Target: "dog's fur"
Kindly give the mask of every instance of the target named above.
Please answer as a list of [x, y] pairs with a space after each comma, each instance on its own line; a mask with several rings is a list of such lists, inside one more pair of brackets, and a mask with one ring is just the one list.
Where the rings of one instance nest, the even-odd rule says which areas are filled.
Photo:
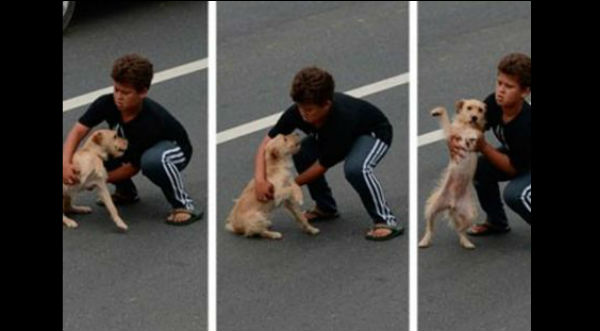
[[300, 148], [300, 138], [298, 134], [282, 135], [280, 134], [267, 143], [265, 148], [266, 170], [266, 178], [274, 187], [274, 199], [267, 202], [260, 202], [255, 195], [255, 182], [253, 178], [247, 185], [233, 207], [226, 221], [226, 230], [248, 237], [258, 235], [265, 238], [276, 239], [282, 239], [281, 232], [270, 231], [271, 222], [269, 218], [271, 212], [282, 203], [293, 216], [305, 232], [314, 235], [318, 234], [319, 230], [308, 223], [300, 208], [303, 202], [303, 196], [301, 188], [295, 183], [292, 171], [292, 155], [298, 152]]
[[65, 185], [63, 182], [63, 224], [70, 228], [76, 228], [78, 225], [75, 221], [65, 216], [65, 213], [72, 213], [83, 214], [92, 212], [90, 207], [72, 205], [72, 200], [74, 195], [83, 190], [88, 190], [97, 189], [98, 195], [108, 210], [112, 219], [120, 230], [125, 231], [129, 228], [118, 214], [117, 210], [111, 198], [106, 182], [108, 175], [103, 163], [107, 159], [109, 155], [116, 157], [122, 156], [127, 147], [127, 140], [118, 137], [116, 132], [111, 130], [97, 130], [90, 136], [81, 149], [77, 150], [73, 156], [73, 164], [75, 168], [79, 170], [79, 183], [72, 185]]
[[471, 185], [472, 180], [476, 170], [477, 162], [477, 155], [475, 148], [478, 140], [483, 133], [485, 122], [486, 105], [480, 100], [461, 100], [456, 103], [457, 114], [451, 124], [446, 109], [442, 107], [435, 108], [431, 112], [432, 116], [439, 117], [446, 139], [455, 139], [460, 146], [466, 150], [465, 158], [451, 159], [443, 175], [439, 184], [428, 198], [425, 209], [426, 229], [424, 235], [418, 246], [422, 248], [431, 246], [435, 217], [440, 213], [446, 211], [459, 237], [461, 246], [468, 249], [476, 248], [466, 235], [466, 231], [471, 225], [477, 215]]

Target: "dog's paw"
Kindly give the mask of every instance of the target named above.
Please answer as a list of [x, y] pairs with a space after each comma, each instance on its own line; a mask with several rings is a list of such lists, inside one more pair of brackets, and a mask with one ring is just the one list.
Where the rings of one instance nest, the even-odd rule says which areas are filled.
[[427, 248], [431, 246], [431, 239], [429, 238], [424, 238], [419, 242], [418, 247], [421, 248]]
[[70, 210], [71, 212], [79, 214], [88, 214], [92, 212], [92, 208], [87, 206], [72, 206]]
[[128, 230], [128, 226], [122, 221], [118, 222], [119, 221], [115, 222], [120, 232], [126, 232]]
[[305, 231], [308, 233], [312, 235], [316, 235], [320, 233], [320, 230], [317, 228], [310, 226], [311, 227], [307, 227], [306, 226]]
[[279, 232], [272, 231], [268, 231], [268, 232], [262, 234], [262, 236], [267, 238], [277, 240], [281, 240], [283, 237], [283, 235]]
[[69, 228], [76, 228], [78, 227], [78, 223], [71, 219], [63, 219], [63, 224]]
[[467, 240], [461, 240], [461, 242], [460, 243], [463, 248], [468, 249], [475, 249], [475, 245], [469, 241]]
[[435, 117], [440, 116], [445, 112], [445, 109], [442, 107], [438, 107], [434, 109], [430, 112], [431, 115]]

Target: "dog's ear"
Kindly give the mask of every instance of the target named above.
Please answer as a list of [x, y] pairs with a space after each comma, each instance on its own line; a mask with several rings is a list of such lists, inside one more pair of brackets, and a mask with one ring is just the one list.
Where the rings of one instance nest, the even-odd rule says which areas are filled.
[[275, 160], [279, 159], [280, 155], [280, 154], [277, 148], [271, 148], [269, 152], [271, 156], [271, 158]]
[[95, 144], [100, 145], [102, 144], [102, 136], [101, 132], [97, 132], [92, 136], [92, 140]]
[[457, 114], [460, 113], [461, 110], [464, 104], [465, 100], [463, 99], [459, 100], [458, 100], [455, 105], [456, 107], [456, 112]]

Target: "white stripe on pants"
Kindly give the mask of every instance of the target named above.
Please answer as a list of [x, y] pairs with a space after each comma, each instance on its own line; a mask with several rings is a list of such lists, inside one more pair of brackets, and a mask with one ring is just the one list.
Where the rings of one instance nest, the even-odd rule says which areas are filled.
[[182, 153], [180, 147], [177, 147], [163, 152], [161, 160], [164, 169], [170, 182], [176, 199], [185, 206], [186, 209], [193, 210], [193, 207], [191, 199], [190, 200], [183, 188], [183, 184], [180, 176], [179, 171], [175, 165], [182, 162], [185, 162], [185, 158]]
[[528, 185], [524, 190], [521, 196], [521, 199], [523, 203], [527, 210], [531, 213], [531, 185]]
[[371, 195], [377, 214], [385, 220], [388, 225], [394, 225], [395, 221], [384, 199], [381, 186], [380, 185], [373, 173], [373, 168], [383, 156], [388, 147], [381, 140], [377, 139], [374, 145], [363, 163], [362, 169], [363, 177]]

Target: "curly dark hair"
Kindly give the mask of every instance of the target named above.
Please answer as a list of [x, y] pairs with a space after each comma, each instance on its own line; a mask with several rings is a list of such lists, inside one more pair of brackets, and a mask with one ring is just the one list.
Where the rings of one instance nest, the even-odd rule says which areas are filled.
[[516, 76], [519, 82], [521, 88], [531, 88], [531, 58], [525, 54], [519, 53], [512, 53], [503, 57], [500, 62], [498, 66], [498, 71], [507, 75]]
[[290, 95], [294, 102], [299, 103], [304, 103], [322, 105], [328, 100], [333, 100], [333, 96], [335, 85], [333, 78], [328, 72], [315, 66], [312, 66], [301, 69], [294, 77], [291, 88]]
[[153, 76], [153, 65], [149, 60], [138, 54], [128, 54], [119, 58], [114, 62], [111, 75], [114, 81], [124, 84], [130, 84], [139, 92], [145, 88], [149, 90]]

